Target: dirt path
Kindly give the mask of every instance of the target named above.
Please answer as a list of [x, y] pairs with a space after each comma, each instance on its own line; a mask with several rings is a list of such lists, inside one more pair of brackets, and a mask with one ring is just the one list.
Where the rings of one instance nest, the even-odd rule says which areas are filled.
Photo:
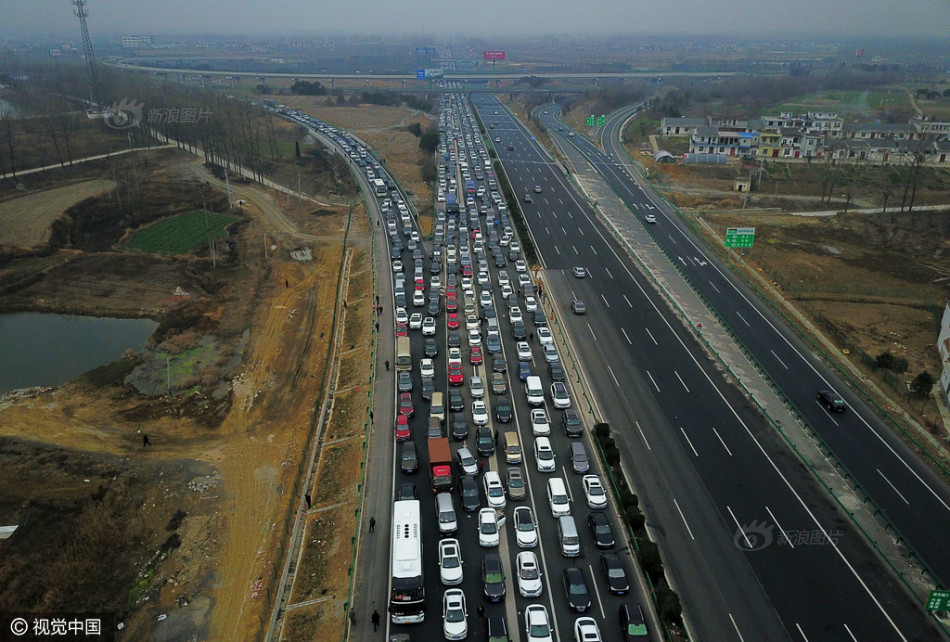
[[114, 183], [110, 180], [90, 180], [62, 187], [27, 194], [0, 202], [0, 246], [29, 247], [39, 245], [45, 242], [51, 223], [68, 208], [86, 198], [95, 196], [114, 189]]

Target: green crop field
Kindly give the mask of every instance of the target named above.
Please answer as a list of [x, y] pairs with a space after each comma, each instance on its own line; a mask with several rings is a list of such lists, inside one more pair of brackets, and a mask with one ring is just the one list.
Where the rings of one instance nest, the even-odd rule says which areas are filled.
[[131, 242], [131, 247], [148, 252], [174, 255], [188, 253], [207, 243], [209, 236], [216, 239], [224, 237], [224, 231], [230, 224], [239, 220], [237, 217], [208, 212], [207, 217], [204, 211], [194, 211], [157, 222], [137, 232]]

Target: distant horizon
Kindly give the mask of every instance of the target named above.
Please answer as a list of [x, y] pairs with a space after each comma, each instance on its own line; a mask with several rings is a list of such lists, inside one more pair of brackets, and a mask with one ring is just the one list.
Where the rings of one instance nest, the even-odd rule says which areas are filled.
[[[88, 26], [93, 39], [108, 34], [124, 35], [145, 34], [164, 37], [219, 34], [223, 37], [353, 37], [373, 34], [441, 41], [448, 37], [507, 40], [551, 35], [577, 37], [614, 37], [641, 33], [659, 36], [714, 37], [720, 34], [760, 40], [897, 37], [911, 38], [946, 37], [950, 32], [950, 6], [946, 0], [834, 0], [722, 0], [712, 3], [701, 0], [639, 0], [633, 4], [620, 0], [593, 0], [583, 4], [568, 0], [520, 0], [514, 4], [503, 0], [483, 0], [470, 6], [433, 0], [405, 0], [399, 4], [377, 0], [334, 4], [296, 0], [201, 0], [128, 0], [122, 3], [87, 0]], [[10, 1], [0, 4], [0, 39], [79, 37], [79, 26], [70, 0]]]

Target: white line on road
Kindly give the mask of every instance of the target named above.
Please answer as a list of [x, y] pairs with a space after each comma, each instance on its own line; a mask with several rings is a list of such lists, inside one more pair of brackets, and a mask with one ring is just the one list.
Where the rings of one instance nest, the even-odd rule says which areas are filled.
[[650, 331], [649, 328], [644, 328], [646, 332], [654, 343], [655, 345], [659, 344]]
[[627, 334], [623, 328], [620, 328], [623, 335], [628, 342], [628, 344], [632, 345], [632, 342]]
[[737, 311], [736, 312], [737, 316], [749, 327], [751, 327], [747, 320]]
[[698, 457], [699, 456], [697, 451], [686, 433], [683, 427], [680, 428], [682, 434], [696, 457]]
[[589, 323], [588, 322], [587, 326], [594, 340], [598, 339], [597, 338], [591, 327]]
[[683, 513], [676, 499], [674, 497], [674, 503], [680, 516], [683, 521], [689, 535], [692, 540], [695, 541], [695, 538]]
[[888, 484], [894, 491], [905, 503], [905, 504], [909, 505], [909, 501], [900, 493], [894, 485], [880, 470], [881, 469], [876, 469], [878, 473]]
[[754, 545], [752, 543], [749, 539], [744, 528], [740, 524], [734, 513], [729, 505], [727, 505], [727, 509], [730, 515], [733, 519], [737, 527], [737, 530], [742, 533], [747, 549], [750, 550], [754, 549]]
[[632, 303], [629, 300], [626, 295], [623, 295], [624, 300], [627, 302], [628, 306], [632, 309], [633, 307]]
[[678, 244], [677, 240], [673, 237], [671, 235], [667, 235], [674, 244]]
[[652, 375], [648, 369], [646, 372], [651, 381], [658, 392], [660, 391], [660, 389], [653, 378]]
[[712, 281], [709, 281], [710, 284], [716, 292], [721, 294], [720, 290], [715, 286]]
[[774, 351], [775, 350], [770, 350], [770, 351], [779, 363], [787, 370], [788, 370], [788, 366], [782, 361]]
[[729, 455], [729, 456], [733, 456], [730, 450], [716, 429], [713, 426], [713, 431], [717, 437], [720, 441], [726, 451]]
[[[602, 619], [606, 617], [603, 605], [597, 582], [593, 582], [593, 585], [596, 595], [597, 602], [600, 609]], [[588, 567], [590, 574], [590, 578], [595, 576], [591, 565], [589, 563]]]
[[686, 261], [680, 256], [677, 257], [683, 265], [684, 266], [686, 266]]
[[555, 245], [555, 249], [558, 255], [560, 255], [561, 254], [559, 249], [558, 246]]
[[610, 372], [611, 376], [613, 379], [616, 387], [620, 387], [619, 381], [617, 379], [611, 367], [608, 364], [608, 371]]
[[605, 270], [608, 275], [611, 279], [615, 279], [614, 278], [612, 274], [607, 267]]
[[769, 514], [775, 522], [779, 529], [780, 533], [779, 537], [782, 537], [791, 548], [794, 548], [794, 544], [784, 535], [785, 531], [773, 513], [768, 505], [766, 505], [766, 509]]
[[808, 637], [806, 636], [799, 623], [795, 622], [795, 626], [801, 636], [803, 640], [808, 641]]
[[544, 228], [547, 234], [550, 235], [550, 232], [547, 226], [544, 227], [546, 228]]
[[583, 229], [580, 227], [577, 228], [577, 229], [580, 234], [583, 235], [584, 235]]
[[561, 225], [562, 234], [566, 236], [567, 236], [567, 234], [565, 228], [562, 226]]
[[605, 298], [603, 294], [600, 295], [605, 305], [606, 305], [609, 309], [610, 305], [606, 298]]
[[591, 246], [591, 249], [594, 254], [595, 255], [599, 255], [594, 247], [595, 246]]
[[648, 450], [652, 450], [646, 437], [639, 423], [640, 422], [635, 421], [635, 424], [637, 428], [640, 433], [642, 438], [648, 449]]
[[677, 378], [688, 394], [690, 391], [681, 377], [678, 373], [678, 371], [674, 370], [674, 374], [675, 374]]
[[847, 632], [851, 639], [857, 642], [857, 638], [856, 637], [847, 625], [846, 623], [842, 623], [842, 625]]
[[554, 213], [553, 211], [551, 212], [554, 218], [557, 219], [557, 215], [555, 211]]
[[572, 245], [572, 249], [573, 249], [576, 255], [579, 255], [579, 252], [576, 247]]
[[744, 642], [744, 639], [740, 632], [736, 622], [731, 613], [729, 613], [729, 618], [733, 625], [736, 631], [736, 633], [740, 641], [740, 642]]

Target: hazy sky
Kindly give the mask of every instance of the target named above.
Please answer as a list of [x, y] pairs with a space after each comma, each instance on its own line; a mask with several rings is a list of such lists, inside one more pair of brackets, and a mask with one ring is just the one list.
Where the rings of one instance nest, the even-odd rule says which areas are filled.
[[[466, 3], [441, 0], [87, 0], [88, 25], [93, 37], [120, 34], [187, 34], [302, 35], [333, 32], [381, 34], [426, 34], [432, 42], [441, 34], [479, 36], [558, 33], [725, 34], [777, 40], [790, 35], [910, 35], [945, 36], [950, 33], [950, 0], [481, 0]], [[0, 0], [0, 37], [48, 35], [80, 35], [71, 0]]]

